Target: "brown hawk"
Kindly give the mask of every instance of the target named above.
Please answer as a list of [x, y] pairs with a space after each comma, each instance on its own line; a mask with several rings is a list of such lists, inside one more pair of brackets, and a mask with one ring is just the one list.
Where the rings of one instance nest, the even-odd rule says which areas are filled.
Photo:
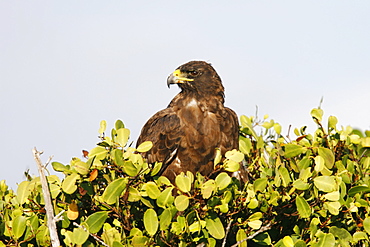
[[[191, 61], [180, 66], [168, 77], [167, 82], [168, 87], [172, 84], [177, 84], [182, 91], [173, 98], [168, 107], [158, 112], [148, 120], [142, 129], [140, 136], [137, 142], [137, 146], [146, 141], [151, 141], [153, 145], [152, 149], [143, 154], [149, 163], [162, 162], [162, 168], [160, 174], [167, 177], [173, 182], [176, 176], [181, 172], [191, 171], [193, 173], [199, 172], [203, 175], [208, 176], [214, 169], [213, 161], [218, 147], [223, 155], [229, 150], [238, 149], [238, 142], [239, 128], [237, 116], [233, 110], [224, 106], [224, 88], [219, 76], [213, 67], [209, 63], [202, 61]], [[245, 173], [242, 167], [242, 175]]]

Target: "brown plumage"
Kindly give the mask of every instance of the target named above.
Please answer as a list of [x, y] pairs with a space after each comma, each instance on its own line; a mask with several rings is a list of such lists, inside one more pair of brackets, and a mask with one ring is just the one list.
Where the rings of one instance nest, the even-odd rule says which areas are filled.
[[166, 176], [173, 182], [176, 175], [182, 172], [190, 171], [194, 173], [198, 172], [207, 177], [213, 170], [213, 162], [216, 152], [216, 148], [220, 148], [222, 154], [233, 149], [238, 149], [238, 135], [239, 131], [237, 116], [233, 110], [224, 106], [224, 88], [220, 78], [217, 73], [211, 65], [203, 61], [192, 61], [178, 67], [168, 78], [167, 85], [176, 84], [181, 88], [181, 92], [175, 96], [166, 109], [161, 110], [149, 119], [142, 129], [137, 145], [145, 141], [153, 141], [153, 148], [143, 155], [148, 159], [148, 163], [163, 162], [161, 175]]

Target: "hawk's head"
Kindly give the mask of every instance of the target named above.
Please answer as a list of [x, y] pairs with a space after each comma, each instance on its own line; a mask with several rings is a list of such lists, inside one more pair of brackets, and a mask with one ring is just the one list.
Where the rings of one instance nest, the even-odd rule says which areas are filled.
[[176, 84], [184, 91], [190, 91], [202, 94], [219, 94], [217, 95], [223, 94], [224, 89], [222, 85], [221, 80], [219, 76], [212, 66], [208, 63], [203, 61], [191, 61], [180, 66], [168, 77], [167, 82], [168, 87], [172, 84]]

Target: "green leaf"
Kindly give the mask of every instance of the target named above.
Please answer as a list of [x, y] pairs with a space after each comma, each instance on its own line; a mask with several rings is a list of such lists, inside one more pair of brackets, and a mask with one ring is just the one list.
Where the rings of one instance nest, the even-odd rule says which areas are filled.
[[30, 186], [30, 182], [28, 181], [23, 181], [18, 185], [17, 192], [17, 199], [20, 204], [22, 204], [28, 201], [28, 197], [29, 197], [31, 193]]
[[308, 203], [303, 197], [297, 195], [295, 203], [298, 211], [301, 217], [304, 218], [309, 218], [311, 215], [311, 209]]
[[74, 228], [73, 231], [73, 243], [79, 245], [81, 245], [85, 243], [89, 236], [89, 233], [86, 231], [80, 228]]
[[319, 176], [313, 179], [314, 181], [315, 186], [321, 191], [326, 192], [331, 192], [336, 190], [336, 182], [334, 178], [335, 177], [329, 176]]
[[215, 179], [216, 184], [219, 189], [219, 190], [223, 190], [224, 189], [230, 184], [232, 180], [230, 176], [227, 173], [223, 172], [219, 174]]
[[282, 185], [285, 187], [289, 186], [288, 185], [291, 181], [291, 179], [288, 171], [287, 168], [286, 168], [282, 166], [281, 165], [278, 169], [282, 180]]
[[130, 134], [130, 130], [126, 128], [121, 128], [117, 130], [116, 133], [117, 137], [116, 135], [115, 140], [121, 147], [124, 147], [126, 144], [129, 138]]
[[300, 179], [298, 179], [294, 181], [293, 184], [294, 187], [299, 190], [305, 190], [309, 189], [309, 184]]
[[183, 195], [180, 195], [176, 197], [174, 202], [175, 204], [176, 209], [179, 211], [183, 211], [188, 208], [189, 204], [189, 198], [187, 196]]
[[135, 202], [140, 200], [141, 199], [141, 195], [138, 189], [137, 189], [133, 187], [129, 187], [128, 191], [129, 193], [128, 199], [126, 199], [130, 202]]
[[162, 192], [158, 189], [158, 185], [155, 183], [151, 181], [149, 182], [148, 182], [143, 186], [143, 190], [145, 190], [150, 198], [153, 199], [157, 199], [157, 198], [161, 193]]
[[221, 150], [218, 148], [217, 147], [215, 156], [214, 161], [214, 166], [215, 166], [220, 163], [222, 159]]
[[241, 137], [240, 136], [239, 143], [239, 148], [242, 153], [246, 155], [250, 155], [249, 154], [252, 148], [252, 143], [250, 139], [249, 138]]
[[258, 191], [263, 192], [265, 189], [267, 185], [267, 178], [259, 178], [255, 180], [253, 184], [254, 190], [256, 192]]
[[231, 151], [228, 151], [225, 153], [225, 157], [228, 159], [237, 163], [241, 162], [244, 158], [244, 154], [239, 151], [235, 149]]
[[201, 188], [201, 192], [204, 199], [206, 199], [210, 198], [214, 191], [215, 191], [216, 187], [215, 181], [211, 179], [212, 180], [209, 180], [203, 184], [202, 184]]
[[99, 160], [103, 160], [106, 156], [108, 152], [108, 149], [107, 151], [104, 147], [98, 146], [96, 147], [91, 150], [90, 151], [88, 155], [89, 158], [97, 157], [95, 159]]
[[335, 246], [335, 239], [334, 235], [330, 233], [326, 234], [327, 233], [320, 232], [318, 235], [317, 233], [319, 241], [311, 246], [315, 247], [331, 247]]
[[340, 198], [340, 192], [338, 191], [334, 191], [329, 193], [328, 193], [324, 195], [324, 198], [330, 201], [338, 201]]
[[176, 184], [179, 189], [183, 192], [189, 192], [191, 189], [191, 179], [182, 172], [180, 174], [176, 176], [175, 181]]
[[127, 180], [126, 178], [119, 178], [110, 183], [106, 188], [103, 193], [102, 198], [107, 204], [112, 204], [116, 203], [118, 199], [122, 193], [122, 191], [126, 188]]
[[240, 168], [240, 163], [238, 162], [236, 162], [232, 160], [225, 160], [224, 165], [224, 169], [229, 172], [235, 172], [239, 170]]
[[335, 202], [324, 202], [324, 208], [328, 209], [331, 214], [334, 215], [338, 215], [340, 211], [339, 210], [341, 207], [341, 203], [337, 201], [333, 201]]
[[262, 225], [262, 221], [260, 220], [252, 220], [254, 221], [250, 221], [247, 223], [249, 227], [250, 227], [255, 230], [261, 229], [260, 228]]
[[294, 247], [294, 243], [292, 238], [290, 236], [286, 236], [283, 238], [283, 242], [285, 246], [286, 247]]
[[364, 221], [363, 222], [363, 226], [365, 230], [369, 235], [370, 233], [370, 217], [366, 217]]
[[332, 169], [333, 165], [334, 165], [335, 159], [333, 152], [333, 151], [327, 148], [321, 147], [319, 147], [318, 150], [318, 154], [322, 157], [324, 158], [326, 167], [330, 169]]
[[305, 152], [306, 150], [306, 148], [295, 144], [288, 144], [284, 145], [284, 151], [285, 149], [284, 156], [287, 158], [291, 158], [301, 154]]
[[115, 123], [115, 129], [117, 130], [123, 128], [125, 128], [125, 126], [122, 120], [117, 120]]
[[87, 163], [80, 160], [76, 162], [73, 165], [74, 169], [80, 174], [82, 175], [86, 175], [90, 172], [89, 167], [90, 169], [90, 164]]
[[107, 124], [105, 120], [102, 120], [100, 123], [100, 127], [98, 133], [99, 131], [100, 136], [101, 135], [106, 131], [106, 128]]
[[162, 231], [167, 230], [170, 224], [171, 224], [172, 218], [172, 213], [170, 209], [165, 209], [160, 216], [160, 220], [159, 224], [161, 232]]
[[[236, 235], [236, 241], [238, 242], [246, 239], [247, 237], [246, 233], [244, 229], [239, 229]], [[247, 247], [247, 242], [245, 241], [243, 242], [237, 246], [241, 247]]]
[[157, 215], [154, 209], [148, 208], [144, 214], [144, 226], [149, 235], [153, 236], [157, 231], [158, 227], [159, 224]]
[[[335, 226], [331, 226], [329, 230], [329, 233], [331, 233], [340, 240], [346, 241], [344, 242], [348, 244], [344, 246], [350, 246], [349, 243], [350, 242], [352, 241], [352, 237], [350, 233], [345, 229], [343, 228], [339, 228]], [[341, 245], [343, 246], [343, 244]]]
[[62, 185], [62, 190], [68, 194], [71, 194], [76, 191], [77, 188], [76, 183], [77, 179], [81, 178], [80, 177], [80, 175], [76, 173], [71, 173], [73, 174], [69, 175], [63, 180]]
[[12, 228], [13, 235], [15, 239], [19, 239], [23, 234], [26, 228], [26, 222], [27, 218], [23, 216], [19, 215], [20, 216], [15, 217], [13, 221]]
[[274, 127], [275, 132], [279, 135], [281, 134], [281, 132], [282, 128], [280, 124], [276, 123], [275, 123], [273, 127]]
[[90, 233], [97, 233], [102, 227], [108, 217], [108, 212], [106, 211], [99, 211], [101, 212], [96, 212], [92, 214], [86, 219], [86, 224], [90, 227], [88, 228]]
[[165, 208], [172, 204], [174, 200], [174, 196], [173, 198], [172, 193], [173, 188], [167, 188], [163, 191], [162, 191], [160, 195], [158, 196], [156, 201], [158, 206], [164, 208]]
[[128, 175], [132, 177], [134, 177], [138, 175], [141, 169], [142, 168], [137, 167], [131, 160], [129, 161], [125, 161], [124, 164], [124, 172]]
[[322, 109], [320, 109], [314, 108], [313, 110], [312, 108], [311, 115], [312, 117], [316, 119], [320, 122], [322, 121], [322, 117], [324, 113]]
[[46, 225], [42, 225], [37, 229], [36, 234], [36, 239], [38, 246], [51, 246], [50, 239], [49, 231]]
[[64, 165], [58, 162], [53, 162], [51, 163], [54, 170], [56, 171], [63, 172], [69, 169]]
[[370, 192], [370, 187], [364, 186], [355, 186], [351, 188], [348, 190], [348, 194], [351, 198], [352, 197], [358, 193], [362, 193], [362, 192], [366, 193]]
[[223, 225], [221, 221], [217, 216], [212, 216], [214, 217], [207, 217], [206, 220], [206, 227], [211, 235], [215, 238], [217, 239], [221, 239], [225, 237], [225, 231]]
[[137, 152], [146, 152], [150, 150], [153, 146], [153, 143], [150, 141], [146, 141], [142, 143], [137, 147]]
[[328, 127], [332, 129], [336, 129], [336, 124], [338, 123], [338, 119], [334, 116], [329, 116], [328, 121]]

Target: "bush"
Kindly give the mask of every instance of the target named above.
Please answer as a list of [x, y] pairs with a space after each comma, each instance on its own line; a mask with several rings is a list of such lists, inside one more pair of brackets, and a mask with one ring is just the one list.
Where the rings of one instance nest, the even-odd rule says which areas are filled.
[[[152, 148], [151, 142], [145, 142], [136, 149], [128, 146], [129, 131], [119, 119], [109, 137], [105, 135], [105, 121], [101, 122], [99, 144], [89, 152], [85, 152], [86, 159], [73, 158], [68, 165], [52, 162], [53, 169], [64, 174], [62, 182], [55, 174], [47, 177], [55, 213], [63, 217], [57, 224], [59, 238], [65, 246], [234, 246], [252, 246], [269, 245], [290, 247], [295, 246], [369, 246], [370, 224], [369, 182], [370, 160], [370, 131], [363, 133], [350, 127], [337, 129], [337, 117], [329, 116], [327, 129], [322, 126], [323, 110], [313, 109], [311, 114], [318, 127], [313, 134], [306, 133], [306, 127], [294, 130], [295, 137], [281, 135], [281, 125], [266, 117], [260, 121], [252, 117], [240, 116], [240, 151], [229, 151], [223, 161], [219, 156], [215, 161], [216, 176], [212, 180], [199, 174], [181, 173], [173, 185], [166, 177], [156, 176], [162, 164], [147, 164], [140, 154]], [[20, 183], [16, 193], [8, 189], [4, 181], [0, 181], [0, 246], [50, 246], [40, 179], [36, 177]], [[241, 160], [248, 171], [249, 181], [244, 185], [224, 172], [237, 169]]]

